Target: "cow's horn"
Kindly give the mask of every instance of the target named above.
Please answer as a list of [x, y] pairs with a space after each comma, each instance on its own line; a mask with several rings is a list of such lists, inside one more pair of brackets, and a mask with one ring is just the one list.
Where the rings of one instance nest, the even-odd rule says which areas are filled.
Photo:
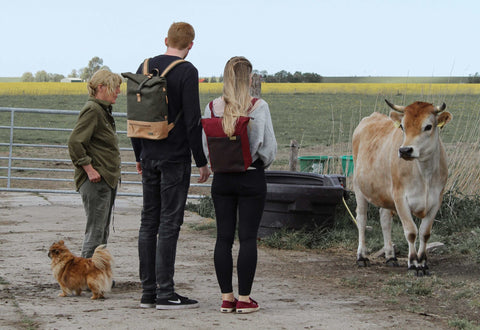
[[405, 108], [405, 106], [400, 106], [393, 104], [386, 99], [385, 100], [385, 101], [390, 108], [398, 112], [404, 112]]
[[435, 113], [437, 113], [437, 114], [445, 110], [446, 108], [446, 104], [444, 103], [440, 106], [436, 106], [436, 110]]

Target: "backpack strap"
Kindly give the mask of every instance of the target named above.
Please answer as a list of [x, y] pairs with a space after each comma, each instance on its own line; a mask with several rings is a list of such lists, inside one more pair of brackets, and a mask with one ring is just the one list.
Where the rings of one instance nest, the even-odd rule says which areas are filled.
[[186, 61], [182, 59], [174, 61], [168, 65], [166, 69], [162, 72], [161, 77], [165, 77], [172, 68], [176, 66], [176, 65]]
[[143, 68], [142, 73], [145, 75], [149, 75], [149, 62], [150, 58], [148, 58], [144, 60], [143, 64]]
[[257, 102], [261, 99], [259, 98], [252, 98], [250, 107], [249, 108], [247, 112], [249, 114], [257, 108], [257, 106], [262, 102]]
[[215, 118], [216, 117], [213, 110], [213, 102], [212, 100], [209, 104], [209, 106], [211, 113], [211, 118]]
[[[170, 70], [178, 64], [179, 64], [186, 61], [182, 59], [174, 61], [168, 65], [166, 69], [162, 72], [161, 76], [164, 77], [165, 77]], [[150, 58], [144, 59], [142, 72], [144, 75], [150, 75], [149, 64], [149, 62]], [[155, 71], [159, 72], [158, 69], [155, 69]]]

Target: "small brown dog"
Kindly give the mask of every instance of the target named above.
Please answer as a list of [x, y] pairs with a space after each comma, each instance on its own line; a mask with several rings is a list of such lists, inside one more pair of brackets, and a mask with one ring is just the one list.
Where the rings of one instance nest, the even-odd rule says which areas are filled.
[[74, 256], [65, 245], [63, 239], [51, 245], [48, 255], [51, 259], [51, 267], [54, 276], [60, 285], [62, 291], [59, 296], [64, 297], [74, 293], [79, 296], [83, 290], [90, 289], [92, 293], [92, 299], [104, 298], [104, 293], [110, 291], [112, 286], [112, 270], [113, 258], [104, 245], [97, 246], [91, 259]]

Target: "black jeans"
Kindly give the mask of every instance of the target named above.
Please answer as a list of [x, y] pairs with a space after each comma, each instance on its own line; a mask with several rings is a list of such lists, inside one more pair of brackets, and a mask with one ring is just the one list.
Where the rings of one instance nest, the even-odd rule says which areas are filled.
[[174, 292], [174, 270], [177, 242], [184, 215], [184, 210], [190, 184], [191, 162], [168, 162], [156, 160], [142, 160], [143, 205], [138, 243], [140, 268], [140, 278], [144, 294], [156, 294], [158, 299], [165, 299], [171, 297]]
[[247, 170], [243, 173], [214, 173], [211, 191], [216, 214], [217, 236], [214, 254], [214, 262], [218, 282], [222, 293], [228, 293], [233, 292], [232, 281], [233, 266], [232, 247], [234, 240], [237, 222], [237, 212], [238, 214], [238, 234], [240, 246], [237, 262], [237, 271], [239, 290], [239, 295], [249, 295], [252, 287], [256, 269], [257, 259], [257, 235], [264, 208], [266, 195], [266, 183], [264, 169]]

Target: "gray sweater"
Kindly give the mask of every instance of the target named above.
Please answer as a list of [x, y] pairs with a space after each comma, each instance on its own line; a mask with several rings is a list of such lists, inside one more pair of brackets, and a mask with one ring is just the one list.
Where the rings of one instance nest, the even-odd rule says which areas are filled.
[[[254, 162], [258, 159], [262, 160], [265, 168], [271, 165], [275, 158], [277, 150], [277, 145], [270, 113], [268, 105], [264, 100], [259, 99], [254, 106], [249, 114], [250, 120], [248, 127], [248, 134], [250, 146], [250, 152], [252, 156], [252, 161]], [[216, 117], [222, 117], [223, 115], [225, 103], [222, 98], [213, 99], [213, 110]], [[208, 147], [204, 131], [202, 135], [204, 153], [208, 159]], [[205, 109], [203, 118], [211, 118], [211, 112], [208, 103]]]

